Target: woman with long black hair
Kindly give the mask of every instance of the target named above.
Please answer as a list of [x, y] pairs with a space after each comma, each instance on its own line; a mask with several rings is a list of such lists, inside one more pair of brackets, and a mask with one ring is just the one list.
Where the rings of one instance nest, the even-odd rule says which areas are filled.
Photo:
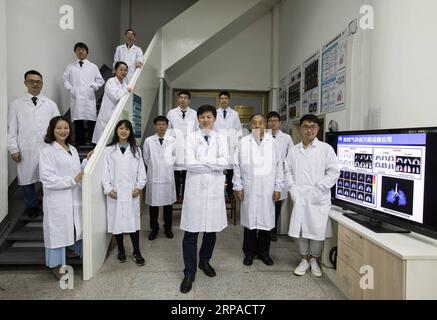
[[131, 122], [127, 120], [120, 120], [116, 126], [112, 142], [108, 145], [105, 151], [105, 160], [103, 170], [102, 181], [104, 192], [107, 196], [107, 222], [108, 232], [114, 234], [117, 241], [118, 251], [117, 261], [121, 263], [126, 262], [126, 256], [123, 241], [123, 233], [129, 233], [133, 247], [133, 258], [136, 264], [140, 266], [144, 265], [145, 261], [141, 254], [139, 247], [140, 213], [140, 201], [139, 196], [146, 183], [146, 174], [145, 167], [140, 149], [137, 147]]

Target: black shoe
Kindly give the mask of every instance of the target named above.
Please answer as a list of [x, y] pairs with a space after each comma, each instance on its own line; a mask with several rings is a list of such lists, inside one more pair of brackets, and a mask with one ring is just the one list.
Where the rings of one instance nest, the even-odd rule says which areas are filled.
[[171, 239], [175, 236], [174, 235], [171, 230], [167, 230], [166, 232], [165, 230], [165, 233], [167, 237], [167, 238]]
[[159, 230], [152, 230], [150, 234], [149, 235], [148, 239], [152, 241], [153, 240], [157, 237], [158, 231]]
[[265, 264], [268, 266], [272, 266], [274, 263], [272, 259], [268, 256], [259, 256], [258, 254], [258, 259], [259, 259]]
[[117, 260], [119, 263], [123, 263], [126, 262], [126, 257], [125, 252], [118, 252], [117, 259]]
[[247, 257], [246, 255], [243, 261], [243, 264], [246, 266], [251, 266], [253, 263], [253, 257], [248, 255]]
[[277, 235], [272, 233], [271, 236], [271, 240], [272, 242], [276, 242], [277, 240]]
[[133, 259], [137, 266], [144, 266], [145, 264], [145, 259], [141, 256], [140, 252], [139, 254], [135, 254], [134, 252], [133, 257]]
[[185, 294], [192, 290], [192, 284], [194, 281], [194, 277], [193, 277], [189, 275], [185, 275], [185, 276], [180, 286], [180, 292]]
[[200, 269], [209, 277], [215, 277], [216, 275], [216, 273], [212, 266], [210, 265], [208, 261], [200, 260], [199, 265], [199, 269]]

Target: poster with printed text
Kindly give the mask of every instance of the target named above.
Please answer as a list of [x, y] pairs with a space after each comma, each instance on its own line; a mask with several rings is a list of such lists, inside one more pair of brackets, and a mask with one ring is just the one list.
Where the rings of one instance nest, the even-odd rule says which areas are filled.
[[134, 94], [133, 99], [132, 118], [132, 122], [135, 138], [141, 138], [141, 132], [142, 134], [141, 127], [142, 121], [141, 117], [142, 109], [142, 101], [141, 97]]
[[283, 122], [287, 121], [287, 98], [288, 92], [287, 88], [288, 82], [288, 76], [281, 79], [279, 86], [279, 94], [278, 98], [279, 98], [278, 108], [278, 112], [280, 115]]
[[321, 94], [321, 112], [325, 113], [337, 111], [345, 108], [346, 82], [347, 57], [348, 31], [344, 31], [323, 47], [322, 59]]
[[314, 114], [320, 113], [319, 112], [319, 71], [320, 51], [316, 51], [318, 52], [304, 62], [303, 74], [302, 89], [302, 110], [301, 114], [304, 115], [309, 113]]
[[302, 77], [301, 66], [292, 71], [289, 75], [288, 80], [288, 113], [289, 119], [297, 118], [301, 116], [301, 81]]

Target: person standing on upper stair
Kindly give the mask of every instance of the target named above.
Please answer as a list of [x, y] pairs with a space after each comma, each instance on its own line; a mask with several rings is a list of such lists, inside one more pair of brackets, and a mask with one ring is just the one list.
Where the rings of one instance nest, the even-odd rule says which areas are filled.
[[[87, 59], [89, 51], [86, 44], [80, 42], [75, 44], [74, 51], [77, 57], [76, 61], [67, 66], [63, 74], [64, 86], [68, 91], [70, 95], [70, 102], [71, 118], [74, 123], [74, 132], [76, 145], [83, 145], [91, 139], [94, 129], [97, 116], [96, 99], [95, 92], [106, 83], [100, 73], [98, 67]], [[85, 141], [84, 126], [84, 121], [87, 121], [87, 141]]]
[[24, 82], [28, 90], [25, 95], [13, 101], [10, 106], [8, 112], [8, 150], [11, 154], [11, 158], [17, 163], [18, 175], [18, 184], [22, 186], [27, 214], [31, 217], [36, 217], [40, 212], [35, 191], [35, 185], [39, 180], [39, 174], [38, 167], [40, 151], [44, 145], [44, 139], [50, 120], [54, 117], [60, 115], [57, 105], [51, 100], [41, 94], [43, 83], [43, 77], [38, 71], [32, 70], [25, 73], [24, 78]]

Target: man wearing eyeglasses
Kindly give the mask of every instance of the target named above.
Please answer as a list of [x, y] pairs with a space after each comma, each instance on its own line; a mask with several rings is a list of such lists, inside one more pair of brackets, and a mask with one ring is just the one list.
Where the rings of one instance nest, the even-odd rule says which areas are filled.
[[41, 94], [43, 83], [43, 77], [38, 71], [32, 70], [25, 73], [25, 82], [28, 92], [23, 96], [17, 99], [11, 103], [8, 112], [8, 149], [13, 160], [17, 163], [18, 179], [18, 184], [22, 186], [27, 215], [31, 217], [36, 217], [39, 213], [38, 204], [35, 192], [35, 185], [39, 180], [38, 165], [39, 153], [44, 144], [44, 140], [50, 120], [54, 117], [60, 115], [57, 105], [51, 100]]
[[337, 157], [331, 146], [318, 140], [317, 136], [319, 129], [319, 120], [315, 115], [309, 114], [300, 118], [300, 131], [303, 141], [291, 148], [286, 159], [284, 166], [286, 186], [289, 191], [294, 204], [290, 223], [289, 236], [298, 239], [299, 250], [302, 260], [294, 271], [295, 275], [303, 276], [310, 267], [314, 276], [321, 277], [322, 271], [318, 262], [321, 256], [324, 240], [331, 232], [329, 222], [329, 214], [331, 206], [331, 189], [336, 183], [340, 174]]

